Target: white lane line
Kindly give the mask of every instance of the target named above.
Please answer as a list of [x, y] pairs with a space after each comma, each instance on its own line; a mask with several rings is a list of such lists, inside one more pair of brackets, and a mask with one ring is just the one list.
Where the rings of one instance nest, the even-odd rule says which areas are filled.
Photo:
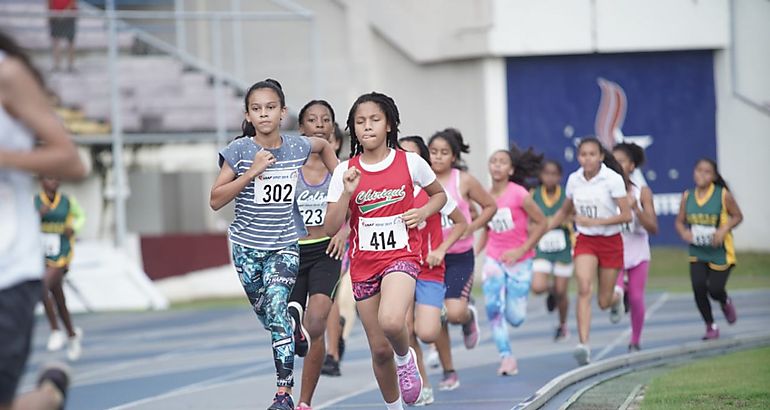
[[373, 382], [364, 387], [349, 393], [345, 394], [334, 399], [326, 402], [319, 405], [313, 407], [317, 410], [328, 408], [338, 403], [353, 397], [367, 392], [378, 388], [377, 382]]
[[[631, 332], [631, 328], [629, 327], [618, 336], [598, 354], [591, 359], [594, 361], [599, 361], [607, 355], [621, 343], [628, 338]], [[651, 307], [646, 310], [645, 317], [645, 322], [661, 307], [662, 307], [669, 298], [669, 294], [665, 291], [655, 302]]]
[[274, 363], [268, 362], [245, 369], [240, 370], [229, 374], [217, 376], [197, 382], [182, 386], [166, 392], [109, 408], [108, 410], [122, 410], [156, 401], [218, 388], [231, 385], [233, 382], [232, 378], [236, 378], [250, 373], [274, 367]]

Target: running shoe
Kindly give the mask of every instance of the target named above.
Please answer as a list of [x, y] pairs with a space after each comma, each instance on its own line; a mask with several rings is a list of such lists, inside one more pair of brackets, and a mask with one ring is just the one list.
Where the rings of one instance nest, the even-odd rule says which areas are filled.
[[341, 330], [338, 343], [338, 353], [339, 361], [341, 362], [343, 358], [345, 350], [345, 340], [343, 336], [344, 332], [344, 328], [346, 323], [346, 319], [345, 318], [341, 316], [339, 321]]
[[333, 376], [336, 377], [341, 376], [340, 365], [339, 361], [335, 360], [333, 356], [327, 354], [321, 370], [321, 374], [329, 376]]
[[52, 330], [49, 336], [47, 344], [47, 351], [57, 351], [63, 348], [67, 340], [66, 334], [62, 330], [56, 329]]
[[433, 389], [430, 387], [423, 387], [421, 391], [420, 395], [417, 401], [412, 405], [418, 407], [425, 406], [434, 403], [434, 398]]
[[713, 324], [707, 324], [707, 329], [705, 334], [702, 338], [702, 340], [715, 340], [719, 338], [720, 334], [719, 330], [716, 324], [712, 323]]
[[569, 337], [569, 333], [568, 328], [566, 324], [560, 324], [555, 328], [554, 342], [557, 342], [567, 340]]
[[431, 346], [427, 355], [426, 356], [425, 362], [429, 367], [434, 369], [440, 367], [440, 360], [438, 352], [434, 345], [431, 345]]
[[[288, 308], [292, 320], [293, 334], [295, 345], [295, 354], [300, 357], [305, 357], [309, 349], [310, 341], [309, 335], [302, 323], [303, 321], [304, 309], [298, 302], [294, 301], [288, 304]], [[293, 315], [291, 312], [292, 308], [295, 312]]]
[[590, 346], [582, 344], [578, 344], [573, 351], [573, 355], [580, 366], [590, 363], [590, 359], [591, 351]]
[[403, 399], [406, 404], [414, 404], [418, 399], [422, 389], [422, 380], [416, 364], [416, 355], [413, 349], [410, 346], [409, 351], [409, 358], [406, 364], [397, 366], [397, 372], [400, 392]]
[[75, 328], [75, 335], [68, 339], [67, 356], [70, 361], [77, 361], [81, 357], [82, 353], [82, 344], [83, 332], [81, 328]]
[[623, 294], [623, 299], [624, 313], [628, 314], [630, 311], [630, 303], [627, 290], [626, 292], [625, 290]]
[[637, 352], [641, 350], [640, 345], [638, 344], [629, 344], [628, 347], [628, 352], [631, 353]]
[[610, 311], [610, 322], [614, 324], [619, 322], [622, 318], [621, 312], [621, 308], [623, 301], [623, 296], [625, 292], [620, 288], [616, 287], [614, 292], [617, 296], [617, 301], [611, 306]]
[[285, 393], [281, 392], [277, 392], [275, 396], [271, 405], [267, 410], [295, 410], [293, 399], [290, 394]]
[[462, 325], [462, 330], [464, 338], [464, 344], [467, 349], [471, 349], [475, 348], [478, 344], [480, 340], [480, 333], [478, 321], [478, 314], [473, 300], [471, 298], [468, 308], [471, 314], [471, 318], [468, 323]]
[[514, 356], [506, 356], [502, 358], [500, 366], [497, 371], [498, 376], [510, 376], [518, 374], [517, 362]]
[[552, 312], [555, 310], [556, 306], [556, 299], [554, 294], [550, 289], [546, 298], [546, 307], [548, 312]]
[[730, 297], [728, 297], [725, 303], [721, 305], [722, 310], [728, 323], [732, 325], [737, 321], [737, 313], [734, 305]]
[[439, 384], [439, 391], [451, 391], [456, 389], [460, 386], [460, 382], [459, 377], [456, 371], [452, 370], [453, 371], [444, 371], [443, 376], [443, 380]]
[[45, 365], [38, 377], [37, 386], [39, 387], [43, 385], [43, 383], [48, 382], [52, 384], [62, 394], [62, 400], [60, 409], [64, 409], [71, 377], [70, 376], [70, 371], [68, 367], [62, 363], [53, 362]]
[[303, 402], [302, 402], [298, 405], [297, 405], [295, 410], [312, 410], [312, 407]]

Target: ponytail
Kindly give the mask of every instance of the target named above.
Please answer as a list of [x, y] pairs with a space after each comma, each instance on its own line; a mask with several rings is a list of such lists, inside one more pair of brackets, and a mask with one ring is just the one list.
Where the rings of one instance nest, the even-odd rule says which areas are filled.
[[728, 184], [719, 172], [717, 164], [714, 160], [705, 157], [700, 159], [696, 163], [696, 167], [699, 163], [704, 162], [710, 164], [713, 169], [715, 175], [714, 184], [723, 188], [729, 191]]

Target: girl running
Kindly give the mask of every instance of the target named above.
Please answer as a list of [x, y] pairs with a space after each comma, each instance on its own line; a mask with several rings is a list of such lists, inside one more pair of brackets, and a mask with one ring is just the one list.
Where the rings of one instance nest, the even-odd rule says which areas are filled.
[[578, 146], [578, 161], [581, 167], [569, 176], [566, 188], [566, 200], [549, 224], [548, 230], [555, 229], [563, 223], [565, 219], [575, 211], [575, 225], [578, 233], [574, 250], [575, 270], [578, 286], [577, 320], [578, 324], [579, 342], [574, 351], [574, 357], [581, 366], [590, 362], [590, 350], [589, 341], [593, 276], [599, 274], [598, 302], [601, 309], [606, 309], [615, 304], [617, 309], [622, 300], [622, 296], [615, 293], [614, 288], [619, 270], [623, 268], [623, 244], [620, 232], [620, 224], [632, 221], [630, 208], [626, 198], [627, 194], [623, 171], [612, 155], [594, 138], [584, 138]]
[[[485, 226], [492, 218], [496, 211], [495, 201], [476, 179], [461, 168], [461, 153], [469, 153], [469, 146], [464, 143], [462, 136], [456, 129], [448, 128], [432, 136], [429, 143], [432, 168], [449, 196], [453, 199], [468, 222], [468, 227], [463, 235], [447, 252], [445, 259], [446, 268], [445, 281], [447, 289], [444, 303], [446, 308], [446, 319], [448, 323], [462, 325], [465, 346], [469, 349], [474, 348], [480, 340], [477, 311], [473, 303], [469, 304], [475, 263], [474, 248], [474, 233]], [[440, 337], [435, 341], [443, 371], [443, 379], [439, 386], [439, 390], [453, 390], [461, 385], [453, 364], [448, 326], [444, 323]], [[447, 218], [442, 218], [443, 235], [448, 235], [452, 227], [451, 221]], [[472, 202], [480, 206], [482, 210], [476, 218], [471, 217]]]
[[[400, 121], [397, 107], [391, 97], [373, 92], [359, 97], [351, 108], [347, 121], [351, 136], [351, 159], [339, 165], [333, 175], [327, 199], [329, 201], [325, 226], [327, 234], [337, 232], [344, 222], [347, 212], [351, 213], [351, 258], [350, 274], [356, 304], [370, 347], [375, 376], [388, 409], [402, 409], [401, 396], [407, 404], [415, 403], [421, 391], [422, 383], [416, 364], [415, 352], [409, 347], [409, 338], [405, 322], [406, 315], [415, 295], [415, 281], [420, 271], [420, 236], [417, 228], [430, 216], [439, 211], [446, 202], [446, 196], [427, 163], [417, 155], [399, 150], [397, 138]], [[420, 186], [430, 198], [423, 207], [415, 208], [414, 186]]]
[[[433, 390], [429, 382], [423, 358], [423, 353], [418, 339], [426, 343], [433, 343], [440, 334], [442, 326], [441, 317], [446, 288], [444, 279], [446, 250], [463, 235], [467, 227], [467, 222], [452, 199], [448, 198], [447, 203], [440, 212], [427, 218], [425, 223], [418, 227], [422, 241], [421, 255], [422, 259], [421, 270], [417, 278], [415, 300], [407, 314], [407, 324], [410, 337], [410, 346], [416, 351], [418, 368], [423, 380], [423, 387], [416, 406], [432, 404], [434, 400]], [[409, 136], [399, 140], [401, 147], [407, 151], [419, 154], [430, 166], [430, 157], [429, 150], [421, 136]], [[430, 199], [423, 189], [415, 188], [415, 207], [424, 206]], [[449, 218], [454, 224], [448, 236], [444, 237], [441, 224], [442, 218]]]
[[486, 259], [483, 272], [483, 288], [486, 304], [486, 309], [494, 340], [501, 358], [501, 364], [497, 371], [497, 375], [514, 375], [518, 373], [516, 360], [512, 353], [506, 321], [515, 327], [521, 326], [526, 317], [526, 306], [532, 278], [532, 260], [535, 254], [533, 249], [546, 231], [547, 221], [543, 213], [533, 200], [525, 186], [527, 178], [537, 175], [542, 163], [542, 155], [535, 155], [531, 148], [522, 153], [515, 147], [509, 151], [503, 150], [495, 152], [489, 159], [489, 170], [492, 181], [491, 195], [496, 199], [497, 210], [478, 246], [479, 251], [486, 247]]
[[[571, 220], [546, 233], [538, 243], [535, 258], [533, 262], [533, 276], [531, 289], [534, 294], [548, 293], [546, 300], [547, 309], [550, 313], [558, 307], [559, 322], [555, 330], [554, 341], [560, 341], [566, 339], [569, 335], [566, 323], [569, 303], [568, 296], [568, 284], [573, 272], [572, 249], [572, 225]], [[546, 217], [551, 218], [561, 207], [566, 197], [560, 184], [563, 173], [562, 167], [558, 162], [551, 160], [545, 160], [540, 175], [540, 186], [534, 189], [532, 193], [532, 199], [539, 207]], [[553, 284], [549, 285], [548, 275], [554, 275]]]
[[[639, 187], [633, 183], [627, 185], [628, 195], [628, 202], [632, 212], [632, 221], [621, 226], [624, 254], [624, 269], [618, 277], [615, 289], [620, 289], [627, 298], [631, 315], [631, 323], [632, 331], [628, 351], [633, 352], [640, 350], [640, 340], [645, 314], [645, 290], [649, 269], [650, 254], [649, 233], [656, 234], [658, 229], [657, 217], [654, 209], [653, 194], [650, 188], [646, 186]], [[613, 156], [621, 166], [627, 178], [634, 174], [644, 163], [644, 150], [636, 144], [630, 143], [621, 143], [613, 147]], [[621, 314], [614, 304], [611, 310], [611, 322], [616, 323], [620, 320]], [[624, 275], [628, 276], [627, 286], [624, 286]]]
[[[324, 334], [326, 329], [327, 317], [332, 305], [332, 298], [340, 275], [342, 255], [344, 251], [348, 230], [343, 228], [332, 239], [325, 234], [323, 226], [327, 205], [326, 198], [331, 174], [325, 166], [319, 154], [311, 154], [306, 163], [299, 172], [296, 201], [301, 216], [308, 233], [299, 243], [300, 262], [296, 281], [289, 299], [288, 309], [295, 324], [294, 329], [295, 351], [298, 356], [303, 357], [307, 354], [303, 365], [300, 398], [297, 410], [311, 409], [312, 397], [318, 381], [325, 354]], [[328, 141], [337, 152], [340, 145], [334, 135], [334, 112], [329, 103], [323, 100], [314, 100], [307, 103], [299, 112], [299, 129], [302, 135], [321, 138]]]
[[697, 161], [694, 172], [695, 187], [684, 192], [675, 225], [680, 237], [689, 244], [690, 266], [690, 274], [695, 301], [706, 325], [706, 332], [702, 340], [719, 339], [719, 330], [713, 318], [709, 296], [720, 303], [723, 312], [728, 323], [733, 324], [737, 319], [736, 309], [731, 299], [727, 294], [725, 288], [729, 275], [736, 262], [732, 231], [743, 219], [742, 213], [735, 199], [729, 190], [726, 182], [719, 173], [716, 162], [706, 158]]
[[323, 138], [285, 135], [279, 133], [280, 122], [287, 113], [284, 94], [279, 83], [271, 78], [254, 84], [247, 92], [245, 98], [245, 119], [242, 124], [243, 136], [237, 138], [221, 151], [219, 161], [221, 171], [212, 188], [210, 202], [212, 209], [217, 210], [235, 199], [235, 218], [228, 231], [232, 247], [234, 265], [250, 303], [262, 324], [271, 334], [277, 378], [278, 391], [269, 410], [294, 410], [291, 389], [294, 383], [293, 372], [295, 344], [291, 319], [287, 308], [288, 300], [298, 274], [299, 256], [298, 239], [308, 235], [295, 201], [295, 192], [300, 169], [312, 153], [319, 153], [322, 161], [328, 170], [333, 170], [338, 162], [331, 145]]
[[[45, 311], [51, 330], [47, 345], [48, 351], [55, 351], [60, 349], [68, 342], [67, 356], [69, 360], [74, 361], [79, 359], [81, 354], [82, 329], [74, 327], [70, 315], [63, 290], [63, 280], [68, 270], [73, 255], [74, 237], [82, 228], [85, 223], [85, 219], [82, 209], [72, 197], [59, 192], [59, 180], [51, 177], [41, 177], [41, 183], [42, 191], [35, 196], [34, 200], [35, 206], [41, 217], [41, 221], [46, 264], [43, 299]], [[57, 311], [65, 327], [66, 334], [59, 329]]]

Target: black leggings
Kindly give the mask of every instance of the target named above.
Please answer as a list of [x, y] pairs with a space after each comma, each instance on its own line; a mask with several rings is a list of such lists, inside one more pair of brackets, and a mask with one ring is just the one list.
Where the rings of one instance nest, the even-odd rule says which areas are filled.
[[705, 322], [709, 324], [714, 322], [709, 296], [723, 305], [727, 300], [727, 294], [725, 288], [732, 266], [723, 271], [718, 271], [711, 268], [704, 262], [690, 262], [690, 272], [692, 287], [696, 304]]

